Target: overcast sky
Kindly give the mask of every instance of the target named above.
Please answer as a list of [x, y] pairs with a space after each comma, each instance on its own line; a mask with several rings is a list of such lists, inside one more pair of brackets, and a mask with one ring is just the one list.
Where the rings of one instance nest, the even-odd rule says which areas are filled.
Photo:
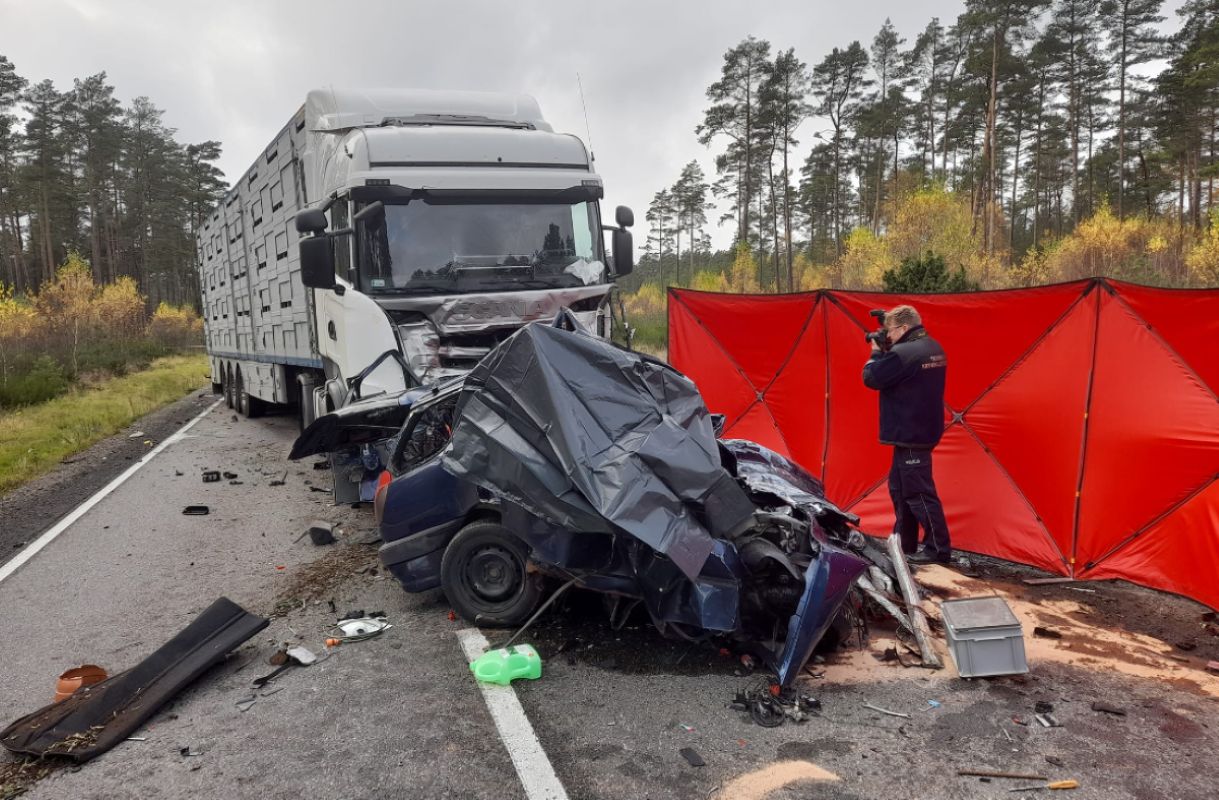
[[[832, 48], [859, 39], [866, 47], [888, 16], [910, 45], [933, 15], [950, 24], [963, 9], [963, 0], [835, 0], [678, 1], [507, 0], [472, 2], [265, 0], [0, 0], [0, 50], [31, 83], [49, 77], [63, 91], [76, 79], [105, 70], [124, 104], [140, 94], [151, 98], [184, 143], [219, 139], [225, 150], [220, 165], [231, 181], [244, 171], [315, 86], [400, 87], [522, 92], [534, 95], [554, 128], [588, 138], [577, 86], [577, 72], [583, 83], [598, 173], [605, 179], [607, 207], [622, 203], [635, 208], [642, 237], [643, 214], [654, 191], [673, 182], [684, 163], [697, 158], [711, 179], [716, 146], [702, 147], [692, 132], [703, 116], [706, 87], [718, 77], [723, 53], [751, 33], [780, 49], [792, 47], [810, 67]], [[797, 136], [807, 144], [823, 123], [808, 120]], [[732, 230], [711, 227], [717, 246], [729, 242]]]

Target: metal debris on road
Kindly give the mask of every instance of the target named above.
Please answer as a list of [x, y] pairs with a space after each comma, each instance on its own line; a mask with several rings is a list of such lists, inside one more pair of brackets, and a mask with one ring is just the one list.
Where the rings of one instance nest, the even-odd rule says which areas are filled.
[[1046, 781], [1049, 780], [1046, 776], [1036, 774], [1018, 773], [1000, 771], [984, 770], [976, 770], [958, 769], [956, 773], [958, 776], [965, 777], [1003, 778], [1007, 779], [1028, 780]]
[[868, 702], [864, 702], [862, 707], [890, 716], [910, 719], [910, 715], [906, 713], [888, 710], [874, 705]]
[[235, 702], [236, 707], [242, 712], [245, 712], [257, 702], [257, 696], [252, 695]]
[[192, 747], [187, 746], [179, 749], [179, 752], [182, 757], [197, 757], [202, 755], [202, 753], [193, 749]]
[[338, 639], [342, 642], [353, 642], [366, 640], [380, 635], [393, 626], [387, 622], [383, 612], [375, 612], [367, 616], [353, 617], [345, 617], [339, 620], [336, 627], [342, 636], [330, 637]]
[[254, 679], [250, 684], [255, 688], [261, 688], [286, 670], [296, 666], [308, 667], [318, 660], [316, 655], [305, 647], [295, 646], [284, 651], [284, 662], [273, 671], [267, 675]]
[[1044, 727], [1051, 728], [1062, 727], [1061, 723], [1050, 713], [1040, 713], [1035, 715], [1035, 720]]

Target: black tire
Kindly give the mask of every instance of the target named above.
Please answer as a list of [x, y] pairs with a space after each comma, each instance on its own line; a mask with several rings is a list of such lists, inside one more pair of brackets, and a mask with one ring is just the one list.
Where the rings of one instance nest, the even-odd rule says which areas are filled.
[[240, 415], [244, 417], [248, 417], [248, 396], [244, 390], [244, 385], [243, 376], [239, 367], [236, 371], [234, 394], [235, 408]]
[[234, 394], [233, 377], [231, 365], [227, 365], [222, 372], [223, 387], [226, 405], [230, 409], [234, 408], [235, 404], [234, 399]]
[[490, 627], [511, 627], [523, 623], [537, 608], [542, 598], [543, 584], [541, 575], [527, 571], [529, 548], [510, 530], [493, 521], [477, 521], [463, 527], [449, 543], [442, 558], [441, 579], [444, 592], [457, 613], [473, 624]]

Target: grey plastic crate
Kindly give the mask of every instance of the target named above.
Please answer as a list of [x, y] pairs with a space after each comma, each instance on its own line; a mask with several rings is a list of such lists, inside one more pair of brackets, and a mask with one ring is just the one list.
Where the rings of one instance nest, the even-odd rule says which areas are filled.
[[984, 677], [1028, 673], [1021, 623], [1000, 596], [946, 600], [941, 606], [949, 647], [961, 677]]

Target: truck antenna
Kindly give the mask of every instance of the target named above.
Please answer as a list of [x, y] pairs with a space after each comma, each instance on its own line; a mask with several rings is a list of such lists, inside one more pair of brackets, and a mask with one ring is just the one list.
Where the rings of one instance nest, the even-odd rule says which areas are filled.
[[592, 141], [586, 102], [582, 87], [582, 83], [579, 72], [577, 70], [577, 79], [586, 125], [586, 134], [588, 139], [590, 155], [590, 161], [595, 162], [595, 154]]

